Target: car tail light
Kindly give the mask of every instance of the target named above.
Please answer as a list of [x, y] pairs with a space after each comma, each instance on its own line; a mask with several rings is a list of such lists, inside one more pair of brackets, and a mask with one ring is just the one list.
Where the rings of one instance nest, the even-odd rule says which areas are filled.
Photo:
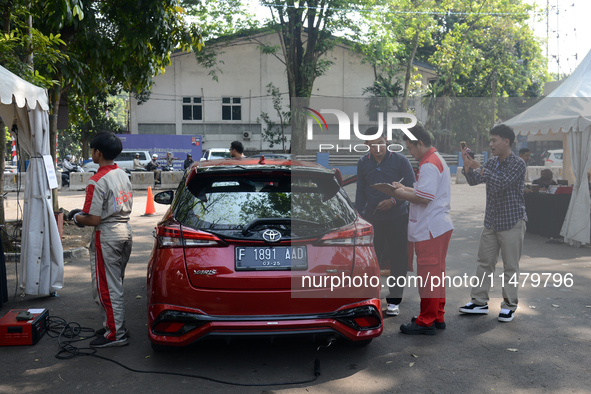
[[196, 247], [219, 246], [224, 246], [225, 244], [220, 238], [210, 233], [179, 226], [162, 226], [157, 228], [156, 236], [159, 244], [162, 247]]
[[366, 328], [375, 327], [380, 325], [380, 320], [375, 316], [368, 316], [364, 317], [359, 317], [354, 319], [354, 322], [361, 328]]
[[361, 246], [362, 245], [373, 245], [373, 227], [368, 224], [359, 224], [357, 225], [353, 224], [328, 234], [323, 237], [320, 242], [325, 245]]
[[549, 163], [553, 163], [553, 160], [547, 159], [546, 162]]
[[207, 320], [203, 320], [197, 319], [193, 316], [182, 312], [172, 311], [166, 311], [161, 314], [152, 325], [152, 332], [157, 335], [176, 336], [181, 336], [194, 329], [209, 323]]
[[382, 321], [379, 311], [373, 306], [363, 306], [355, 308], [339, 311], [336, 319], [342, 323], [350, 327], [362, 331], [380, 328]]

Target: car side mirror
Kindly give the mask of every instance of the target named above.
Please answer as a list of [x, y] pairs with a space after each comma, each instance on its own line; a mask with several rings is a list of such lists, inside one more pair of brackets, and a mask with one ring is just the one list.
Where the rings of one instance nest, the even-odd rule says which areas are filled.
[[174, 191], [172, 190], [167, 190], [169, 191], [164, 191], [156, 194], [154, 197], [154, 201], [157, 203], [161, 204], [168, 205], [172, 204], [174, 197]]

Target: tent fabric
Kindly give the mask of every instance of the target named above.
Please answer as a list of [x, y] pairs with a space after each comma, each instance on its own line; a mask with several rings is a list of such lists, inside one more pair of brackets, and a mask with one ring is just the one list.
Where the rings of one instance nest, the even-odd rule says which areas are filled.
[[[0, 115], [7, 125], [17, 124], [18, 132], [17, 136], [19, 144], [30, 156], [30, 163], [27, 171], [24, 175], [25, 181], [21, 256], [19, 268], [20, 281], [19, 285], [26, 295], [50, 295], [63, 287], [64, 272], [63, 259], [63, 250], [52, 206], [51, 194], [42, 155], [50, 155], [48, 105], [47, 96], [44, 89], [39, 88], [24, 81], [0, 66], [0, 81], [2, 100], [0, 107]], [[5, 97], [15, 97], [14, 101], [6, 103]], [[13, 89], [8, 92], [3, 89]]]
[[49, 107], [47, 97], [45, 90], [29, 83], [4, 68], [0, 66], [0, 103], [6, 105], [11, 105], [14, 101], [19, 108], [24, 108], [25, 104], [28, 104], [29, 108], [33, 110], [39, 105], [42, 110], [48, 111]]
[[579, 243], [584, 244], [589, 242], [591, 235], [590, 223], [589, 220], [579, 220], [579, 218], [589, 218], [591, 211], [589, 195], [589, 185], [587, 175], [587, 170], [591, 165], [591, 127], [588, 127], [581, 132], [572, 132], [568, 134], [568, 143], [573, 158], [572, 165], [576, 180], [568, 210], [561, 232], [564, 237], [565, 241], [574, 246], [580, 246]]
[[527, 135], [529, 133], [535, 134], [539, 133], [543, 134], [583, 130], [591, 125], [591, 50], [571, 75], [557, 88], [535, 105], [504, 123], [513, 128], [517, 134]]
[[504, 123], [514, 129], [517, 134], [525, 135], [530, 134], [567, 133], [568, 147], [571, 154], [571, 161], [575, 179], [571, 200], [561, 232], [565, 242], [577, 246], [590, 243], [590, 206], [591, 202], [587, 178], [587, 170], [591, 164], [591, 50], [574, 72], [556, 89], [535, 105]]

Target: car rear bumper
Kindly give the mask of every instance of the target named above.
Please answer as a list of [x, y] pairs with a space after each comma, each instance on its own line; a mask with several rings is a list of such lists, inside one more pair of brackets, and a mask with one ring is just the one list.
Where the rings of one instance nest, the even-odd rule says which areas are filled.
[[189, 308], [161, 304], [149, 305], [149, 337], [152, 343], [169, 346], [185, 346], [210, 336], [251, 336], [332, 335], [345, 338], [351, 341], [360, 341], [378, 337], [383, 331], [380, 299], [370, 299], [341, 307], [336, 311], [323, 313], [292, 315], [240, 316], [214, 316], [205, 314], [200, 311]]

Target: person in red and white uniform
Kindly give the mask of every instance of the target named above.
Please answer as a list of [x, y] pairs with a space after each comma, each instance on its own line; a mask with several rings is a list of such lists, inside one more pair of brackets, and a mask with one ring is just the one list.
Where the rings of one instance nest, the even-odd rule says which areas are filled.
[[431, 138], [422, 126], [418, 125], [408, 130], [417, 138], [416, 142], [405, 135], [404, 140], [409, 151], [414, 158], [419, 161], [418, 179], [413, 188], [394, 182], [393, 196], [410, 202], [408, 233], [409, 243], [409, 261], [412, 265], [413, 253], [417, 258], [417, 273], [422, 279], [422, 285], [418, 288], [421, 299], [420, 308], [420, 314], [409, 322], [400, 326], [401, 333], [413, 335], [417, 334], [434, 335], [437, 329], [444, 329], [446, 326], [444, 318], [445, 296], [445, 285], [432, 287], [433, 282], [430, 278], [437, 277], [441, 279], [445, 272], [447, 251], [453, 229], [453, 225], [450, 215], [450, 206], [451, 188], [450, 171], [445, 161], [432, 145]]
[[92, 176], [86, 190], [86, 197], [83, 209], [71, 210], [67, 217], [81, 227], [90, 225], [95, 227], [90, 247], [91, 273], [94, 299], [103, 311], [103, 327], [95, 332], [97, 337], [89, 345], [96, 348], [123, 346], [128, 344], [128, 335], [125, 325], [124, 296], [123, 282], [125, 269], [131, 253], [132, 243], [132, 235], [129, 221], [133, 203], [132, 186], [126, 173], [115, 164], [114, 160], [122, 150], [122, 143], [114, 133], [104, 132], [96, 135], [90, 144], [93, 162], [100, 164], [96, 174]]

